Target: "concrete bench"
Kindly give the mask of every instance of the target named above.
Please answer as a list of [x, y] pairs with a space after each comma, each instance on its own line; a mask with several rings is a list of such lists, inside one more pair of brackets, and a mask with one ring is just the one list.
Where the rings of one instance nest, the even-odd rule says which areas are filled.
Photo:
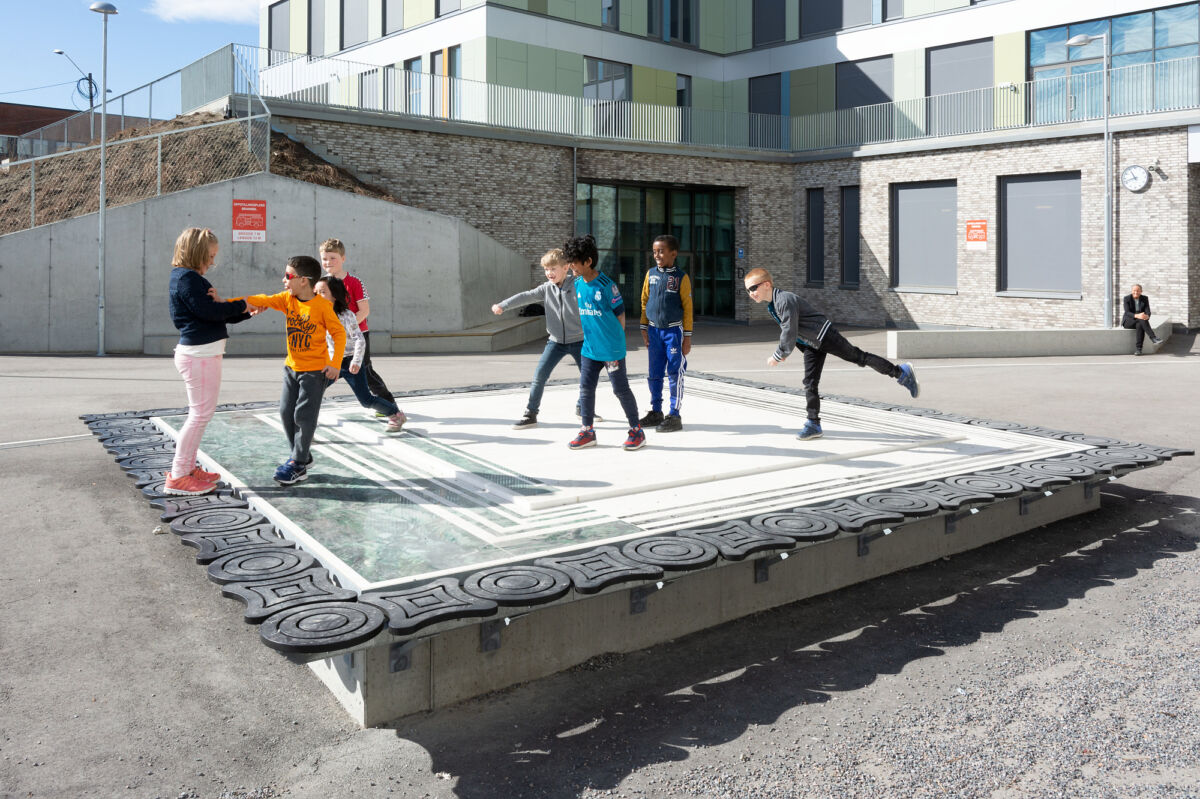
[[[1111, 329], [1096, 328], [1074, 329], [903, 330], [887, 330], [887, 356], [892, 359], [1022, 357], [1054, 356], [1131, 355], [1135, 350], [1136, 330], [1118, 327]], [[1172, 327], [1170, 318], [1155, 316], [1152, 327], [1162, 343], [1155, 345], [1147, 338], [1144, 343], [1143, 354], [1153, 354], [1170, 338]]]

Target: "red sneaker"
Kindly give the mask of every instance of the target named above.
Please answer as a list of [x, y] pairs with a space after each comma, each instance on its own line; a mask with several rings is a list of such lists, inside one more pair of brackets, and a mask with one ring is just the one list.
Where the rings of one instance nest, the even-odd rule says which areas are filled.
[[638, 427], [632, 428], [628, 431], [628, 436], [623, 445], [623, 448], [630, 451], [640, 449], [645, 445], [646, 437], [643, 428], [639, 425]]
[[191, 474], [178, 478], [168, 475], [164, 485], [163, 492], [170, 495], [193, 496], [203, 495], [212, 492], [215, 487], [214, 483], [200, 480]]
[[205, 471], [197, 464], [191, 473], [192, 476], [202, 481], [207, 482], [215, 483], [220, 480], [221, 476], [219, 473]]
[[589, 427], [580, 429], [578, 434], [568, 445], [570, 449], [575, 450], [595, 446], [597, 441], [595, 432], [593, 428]]

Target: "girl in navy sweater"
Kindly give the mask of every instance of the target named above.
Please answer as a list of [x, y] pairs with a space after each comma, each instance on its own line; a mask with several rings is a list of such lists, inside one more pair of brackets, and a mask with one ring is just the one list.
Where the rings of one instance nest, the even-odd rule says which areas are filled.
[[189, 409], [187, 421], [181, 429], [172, 466], [163, 489], [166, 494], [192, 496], [206, 494], [214, 489], [219, 474], [202, 470], [194, 460], [204, 431], [215, 410], [220, 384], [225, 341], [228, 337], [226, 324], [239, 322], [251, 317], [244, 300], [221, 301], [212, 285], [203, 275], [213, 266], [218, 250], [217, 238], [211, 230], [192, 227], [182, 232], [175, 244], [169, 290], [171, 317], [180, 334], [180, 341], [175, 350], [175, 366], [185, 381]]

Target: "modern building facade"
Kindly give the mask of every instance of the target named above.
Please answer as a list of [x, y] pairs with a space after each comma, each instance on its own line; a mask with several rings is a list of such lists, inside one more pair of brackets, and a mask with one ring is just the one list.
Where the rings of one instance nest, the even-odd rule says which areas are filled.
[[[370, 114], [292, 114], [297, 135], [337, 152], [346, 165], [382, 183], [404, 200], [464, 218], [531, 258], [572, 232], [592, 232], [602, 247], [603, 266], [633, 299], [649, 262], [649, 243], [660, 231], [677, 234], [703, 316], [753, 322], [763, 314], [742, 296], [739, 275], [752, 266], [766, 266], [841, 321], [902, 326], [1103, 327], [1107, 280], [1113, 283], [1108, 308], [1136, 281], [1155, 299], [1155, 309], [1190, 329], [1200, 325], [1200, 151], [1192, 125], [1200, 123], [1200, 4], [1111, 0], [439, 0], [262, 0], [260, 44], [271, 51], [262, 67], [264, 94]], [[538, 109], [537, 136], [513, 132], [512, 114]], [[321, 75], [295, 86], [296, 57], [301, 52]], [[1106, 185], [1104, 123], [1114, 132]], [[289, 69], [289, 91], [269, 89]], [[355, 66], [333, 75], [327, 66], [343, 61]]]

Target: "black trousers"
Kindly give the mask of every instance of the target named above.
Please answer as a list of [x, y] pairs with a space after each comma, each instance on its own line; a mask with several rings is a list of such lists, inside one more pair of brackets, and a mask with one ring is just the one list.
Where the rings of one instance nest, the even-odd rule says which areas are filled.
[[868, 366], [881, 374], [893, 378], [899, 377], [901, 373], [899, 367], [886, 359], [860, 349], [852, 344], [835, 329], [831, 328], [826, 335], [819, 350], [804, 348], [804, 384], [807, 406], [807, 419], [819, 423], [820, 402], [819, 383], [827, 355], [830, 354], [855, 364], [861, 367]]
[[382, 379], [374, 369], [371, 361], [370, 338], [369, 330], [362, 333], [366, 343], [364, 357], [359, 371], [366, 374], [367, 384], [372, 394], [383, 398], [389, 402], [394, 403], [395, 398]]
[[1141, 350], [1143, 347], [1144, 340], [1147, 335], [1153, 335], [1152, 327], [1147, 320], [1137, 319], [1132, 319], [1128, 320], [1123, 320], [1122, 326], [1127, 329], [1136, 329], [1136, 349]]

